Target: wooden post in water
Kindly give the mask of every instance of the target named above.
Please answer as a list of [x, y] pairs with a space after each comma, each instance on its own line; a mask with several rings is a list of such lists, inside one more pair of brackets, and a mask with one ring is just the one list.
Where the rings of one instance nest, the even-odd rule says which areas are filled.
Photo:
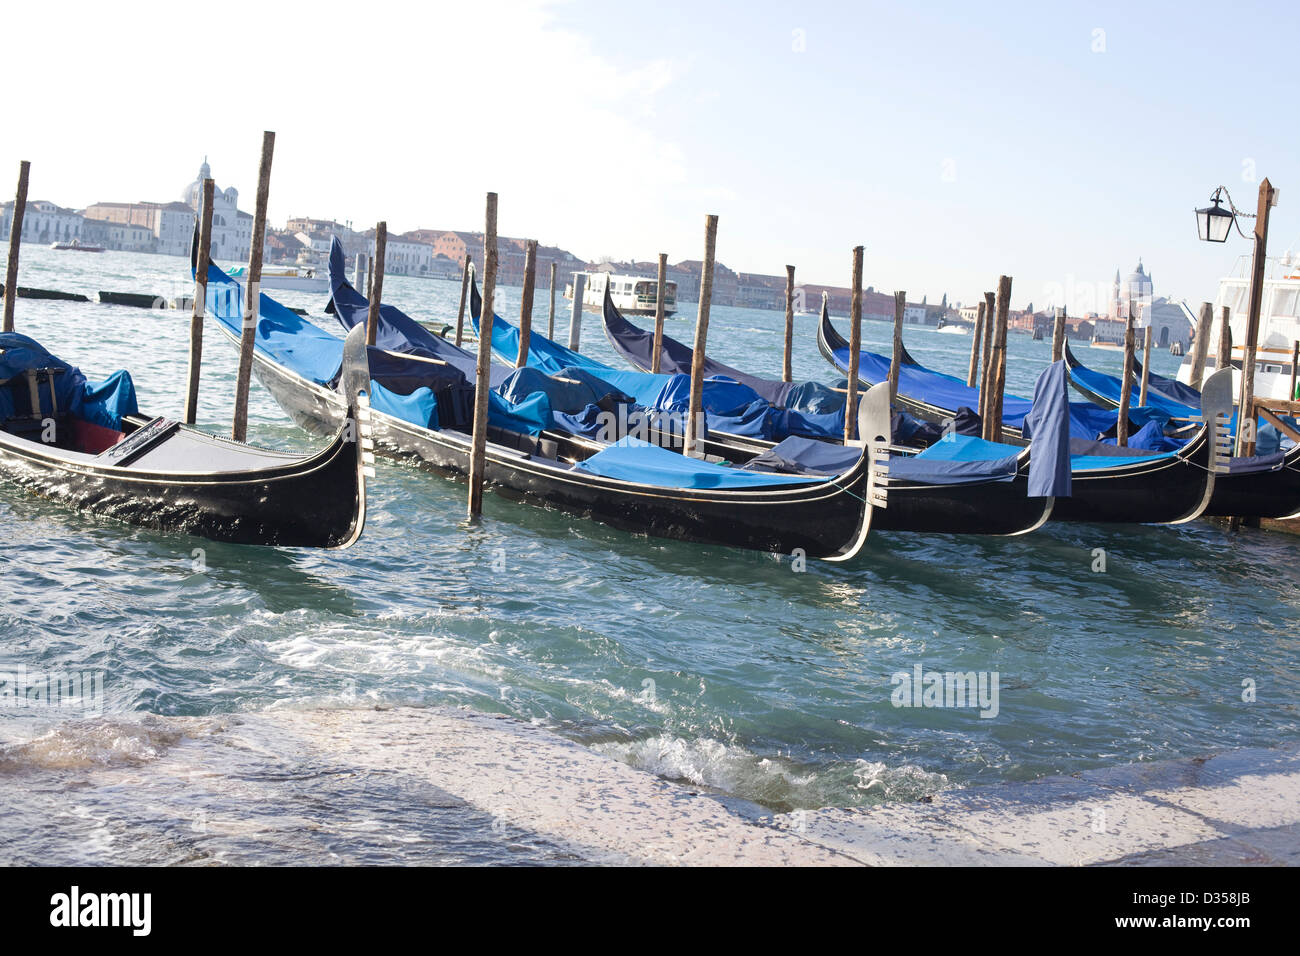
[[478, 341], [471, 453], [470, 457], [468, 513], [471, 518], [477, 518], [482, 512], [483, 487], [485, 475], [491, 357], [491, 325], [494, 313], [494, 295], [498, 261], [497, 238], [497, 193], [489, 192], [486, 198], [484, 245], [484, 264], [482, 308]]
[[5, 286], [4, 291], [2, 332], [14, 332], [14, 305], [18, 295], [17, 289], [19, 256], [22, 228], [28, 189], [30, 161], [21, 161], [10, 232]]
[[375, 346], [380, 315], [380, 308], [382, 300], [382, 288], [386, 257], [386, 246], [387, 230], [386, 221], [381, 221], [376, 225], [375, 252], [371, 274], [371, 291], [367, 319], [366, 341], [368, 346]]
[[902, 361], [903, 345], [903, 324], [906, 305], [906, 291], [896, 291], [894, 297], [894, 319], [891, 361], [888, 378], [890, 400], [891, 404], [896, 400]]
[[1001, 441], [1002, 434], [1003, 393], [1005, 388], [1006, 347], [1009, 306], [1012, 282], [1010, 277], [1002, 275], [999, 279], [995, 309], [995, 320], [992, 355], [990, 359], [988, 413], [987, 420], [983, 421], [986, 441]]
[[575, 273], [573, 279], [573, 298], [568, 341], [568, 348], [573, 351], [579, 351], [583, 305], [583, 299], [585, 292], [585, 282], [586, 276], [582, 273]]
[[1200, 389], [1204, 375], [1213, 315], [1213, 308], [1211, 303], [1203, 302], [1201, 306], [1193, 346], [1192, 360], [1189, 380], [1188, 384], [1195, 389]]
[[557, 274], [557, 264], [553, 259], [550, 263], [549, 278], [549, 295], [550, 299], [549, 308], [548, 331], [547, 335], [548, 339], [554, 340], [554, 335], [556, 296], [556, 290], [555, 286]]
[[245, 306], [242, 323], [232, 436], [238, 442], [246, 441], [249, 391], [257, 324], [260, 313], [260, 282], [264, 250], [267, 205], [275, 136], [275, 132], [265, 130], [263, 138], [247, 280], [245, 291]]
[[1058, 310], [1054, 320], [1052, 347], [1052, 363], [1063, 360], [1066, 329], [1066, 307]]
[[1294, 401], [1296, 398], [1297, 374], [1300, 369], [1300, 340], [1293, 341], [1293, 351], [1291, 365], [1290, 383], [1289, 387], [1288, 396], [1288, 401]]
[[861, 342], [862, 291], [863, 260], [864, 248], [860, 245], [853, 248], [852, 256], [849, 361], [845, 412], [844, 443], [848, 444], [857, 438], [856, 433]]
[[984, 335], [984, 328], [986, 321], [986, 310], [984, 302], [980, 302], [978, 306], [976, 323], [972, 331], [972, 338], [969, 361], [967, 384], [968, 389], [976, 387], [980, 374], [981, 346]]
[[1266, 267], [1266, 250], [1270, 215], [1275, 192], [1267, 177], [1260, 184], [1254, 235], [1254, 248], [1252, 262], [1252, 275], [1245, 341], [1243, 345], [1243, 359], [1238, 421], [1236, 454], [1241, 458], [1254, 455], [1256, 414], [1254, 407], [1254, 382], [1261, 308]]
[[1145, 406], [1147, 402], [1150, 364], [1153, 333], [1153, 329], [1149, 324], [1144, 331], [1143, 354], [1143, 367], [1140, 380], [1139, 401], [1139, 407]]
[[661, 373], [661, 357], [664, 326], [666, 314], [665, 298], [666, 294], [666, 287], [667, 253], [658, 253], [656, 305], [654, 334], [652, 346], [652, 373]]
[[521, 368], [526, 366], [530, 343], [535, 281], [536, 259], [538, 240], [525, 240], [525, 268], [520, 308], [518, 353], [516, 367]]
[[711, 214], [706, 216], [705, 250], [702, 266], [696, 329], [693, 350], [688, 418], [686, 423], [685, 454], [689, 457], [703, 458], [703, 442], [706, 436], [706, 425], [702, 408], [703, 368], [705, 359], [714, 270], [718, 216]]
[[213, 178], [205, 178], [202, 185], [202, 205], [200, 211], [200, 225], [198, 250], [195, 272], [195, 287], [190, 330], [190, 348], [184, 421], [189, 425], [196, 424], [202, 355], [203, 327], [206, 305], [206, 295], [211, 246], [213, 203], [215, 186]]
[[988, 418], [989, 404], [992, 393], [992, 353], [996, 330], [996, 319], [995, 296], [994, 292], [985, 292], [984, 297], [984, 305], [986, 318], [980, 381], [979, 407], [977, 411], [981, 421], [981, 434], [985, 433], [984, 424]]
[[1127, 446], [1129, 431], [1128, 415], [1131, 398], [1135, 341], [1134, 320], [1130, 303], [1126, 323], [1120, 400], [1118, 408], [1117, 429], [1117, 445], [1121, 447]]
[[1231, 315], [1229, 306], [1223, 306], [1221, 310], [1221, 324], [1217, 355], [1217, 362], [1216, 369], [1231, 368], [1232, 337], [1230, 321]]
[[457, 347], [461, 346], [463, 339], [464, 318], [471, 271], [471, 256], [466, 252], [464, 259], [462, 271], [461, 286], [456, 326], [455, 343]]
[[785, 331], [782, 382], [792, 382], [792, 353], [794, 318], [794, 287], [795, 265], [786, 264], [787, 277], [785, 311]]
[[363, 252], [358, 252], [355, 258], [354, 279], [354, 287], [358, 293], [363, 293], [367, 287], [366, 272], [367, 274], [367, 254]]

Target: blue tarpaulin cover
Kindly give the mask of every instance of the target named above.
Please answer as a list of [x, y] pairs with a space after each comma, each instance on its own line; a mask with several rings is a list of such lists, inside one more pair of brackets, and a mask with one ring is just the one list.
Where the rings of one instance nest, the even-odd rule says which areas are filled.
[[[654, 333], [634, 326], [613, 306], [607, 290], [603, 307], [603, 318], [606, 334], [612, 346], [635, 366], [644, 369], [652, 367]], [[703, 367], [705, 377], [722, 376], [747, 385], [765, 400], [779, 407], [790, 407], [789, 400], [795, 384], [753, 376], [705, 356]], [[661, 339], [661, 354], [660, 371], [669, 374], [690, 374], [692, 367], [693, 349], [664, 334]]]
[[[801, 434], [813, 437], [836, 438], [844, 434], [844, 409], [821, 414], [790, 409], [777, 409], [748, 385], [726, 376], [716, 375], [705, 378], [702, 398], [707, 430], [776, 441], [790, 434]], [[637, 404], [659, 410], [685, 412], [689, 407], [690, 376], [686, 374], [662, 374], [616, 370], [596, 360], [569, 349], [533, 331], [530, 335], [527, 365], [552, 375], [565, 376], [580, 368], [633, 398]], [[495, 314], [491, 332], [493, 349], [509, 364], [518, 360], [519, 330]], [[476, 331], [480, 331], [482, 300], [475, 283], [471, 281], [470, 304], [471, 321]]]
[[[1070, 371], [1071, 376], [1090, 391], [1118, 405], [1122, 397], [1122, 383], [1120, 378], [1082, 366], [1077, 366]], [[1157, 410], [1172, 418], [1188, 418], [1200, 414], [1199, 398], [1194, 406], [1173, 399], [1149, 387], [1146, 407]], [[1136, 411], [1140, 397], [1140, 389], [1132, 388], [1130, 395], [1130, 407]]]
[[62, 369], [61, 373], [39, 383], [40, 412], [50, 414], [57, 404], [58, 411], [103, 427], [121, 431], [122, 416], [138, 414], [135, 390], [128, 371], [118, 371], [102, 382], [90, 382], [79, 369], [59, 359], [30, 337], [17, 333], [0, 333], [0, 382], [19, 377], [19, 381], [0, 389], [0, 421], [32, 413], [29, 387], [24, 372], [33, 369]]
[[1026, 430], [1032, 434], [1032, 449], [1028, 479], [1027, 495], [1031, 497], [1067, 497], [1071, 496], [1070, 425], [1068, 413], [1068, 368], [1063, 360], [1050, 364], [1037, 378], [1033, 405], [1025, 421]]
[[660, 487], [701, 489], [737, 489], [823, 482], [823, 477], [780, 475], [748, 471], [694, 459], [632, 437], [625, 438], [573, 467], [591, 474]]
[[928, 484], [957, 484], [975, 481], [1011, 481], [1017, 473], [1019, 456], [1024, 449], [954, 433], [949, 433], [914, 457], [891, 457], [889, 478]]

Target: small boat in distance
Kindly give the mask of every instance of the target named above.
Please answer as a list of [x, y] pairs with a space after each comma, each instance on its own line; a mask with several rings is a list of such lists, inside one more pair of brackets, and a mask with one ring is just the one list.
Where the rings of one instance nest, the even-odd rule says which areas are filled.
[[105, 251], [104, 247], [95, 246], [81, 243], [80, 239], [74, 239], [68, 242], [57, 242], [51, 243], [50, 249], [58, 251], [76, 251], [96, 253], [101, 253]]
[[[292, 268], [266, 269], [261, 273], [260, 288], [268, 289], [309, 293], [323, 293], [329, 291], [329, 279], [325, 276], [318, 276], [314, 268]], [[228, 276], [242, 281], [246, 280], [247, 267], [237, 267], [226, 271]]]
[[[574, 272], [573, 276], [582, 275], [586, 277], [583, 298], [584, 311], [602, 312], [606, 288], [608, 290], [615, 306], [624, 314], [655, 315], [657, 305], [657, 279], [631, 275], [599, 272]], [[671, 316], [676, 312], [676, 282], [665, 281], [664, 315]], [[563, 297], [572, 301], [574, 285], [571, 281], [566, 287]]]

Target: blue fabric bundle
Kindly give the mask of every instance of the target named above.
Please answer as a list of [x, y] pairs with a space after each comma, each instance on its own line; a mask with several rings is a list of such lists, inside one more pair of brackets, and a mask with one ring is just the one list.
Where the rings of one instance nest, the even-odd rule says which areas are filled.
[[0, 338], [0, 381], [19, 379], [6, 387], [0, 388], [0, 421], [32, 413], [30, 393], [24, 372], [37, 369], [62, 369], [61, 373], [39, 383], [40, 414], [51, 414], [56, 406], [59, 412], [114, 430], [121, 430], [123, 416], [138, 414], [136, 395], [130, 375], [125, 370], [116, 372], [103, 382], [90, 382], [79, 369], [57, 358], [33, 339], [17, 333], [1, 333]]

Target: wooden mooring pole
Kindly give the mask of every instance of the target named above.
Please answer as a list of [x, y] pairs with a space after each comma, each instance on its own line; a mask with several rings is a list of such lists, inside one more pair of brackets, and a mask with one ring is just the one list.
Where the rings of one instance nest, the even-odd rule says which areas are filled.
[[1228, 306], [1222, 306], [1221, 311], [1221, 325], [1218, 345], [1216, 369], [1231, 368], [1232, 337], [1231, 328], [1231, 314]]
[[556, 304], [556, 290], [557, 264], [553, 259], [550, 263], [549, 276], [549, 307], [548, 330], [547, 338], [554, 341], [555, 312]]
[[461, 285], [454, 344], [458, 347], [462, 346], [464, 323], [464, 317], [471, 272], [471, 256], [466, 252], [464, 259], [462, 270]]
[[519, 341], [516, 368], [526, 367], [530, 343], [535, 282], [536, 260], [538, 240], [525, 240], [525, 266], [519, 318]]
[[1204, 375], [1208, 352], [1209, 341], [1213, 317], [1213, 308], [1211, 303], [1203, 302], [1200, 309], [1193, 347], [1190, 375], [1188, 384], [1195, 389], [1200, 389]]
[[368, 347], [376, 345], [382, 298], [382, 286], [385, 267], [387, 230], [386, 221], [381, 221], [376, 225], [375, 252], [371, 274], [371, 286], [367, 319], [367, 331], [366, 338]]
[[665, 301], [666, 289], [667, 253], [658, 253], [655, 322], [652, 353], [652, 372], [658, 374], [661, 370], [661, 357], [664, 326], [666, 315]]
[[992, 392], [992, 361], [993, 347], [996, 331], [996, 319], [995, 296], [994, 292], [985, 292], [984, 296], [985, 322], [985, 337], [981, 364], [979, 406], [977, 411], [981, 422], [981, 437], [986, 433], [985, 424], [988, 420], [989, 408]]
[[491, 358], [491, 326], [494, 314], [494, 296], [498, 260], [497, 237], [497, 194], [489, 191], [486, 198], [484, 253], [483, 298], [477, 354], [475, 396], [470, 460], [468, 513], [472, 519], [481, 515], [485, 473]]
[[[575, 273], [573, 277], [573, 297], [568, 340], [568, 348], [572, 351], [580, 351], [581, 325], [586, 276], [582, 273]], [[608, 283], [608, 276], [605, 281]]]
[[1288, 393], [1288, 400], [1296, 401], [1297, 374], [1300, 369], [1300, 340], [1293, 341], [1293, 350], [1291, 364], [1290, 383]]
[[894, 403], [897, 397], [899, 377], [901, 369], [903, 348], [903, 327], [906, 304], [906, 291], [896, 291], [894, 295], [894, 318], [891, 360], [888, 379], [890, 402]]
[[861, 349], [862, 285], [864, 246], [853, 247], [851, 280], [849, 365], [847, 380], [847, 393], [845, 409], [844, 441], [846, 445], [856, 440], [856, 412], [858, 405], [859, 374]]
[[265, 130], [263, 138], [247, 280], [245, 291], [245, 305], [241, 333], [232, 436], [236, 441], [246, 441], [249, 391], [257, 324], [260, 314], [260, 282], [263, 259], [268, 196], [275, 137], [275, 132]]
[[210, 258], [214, 194], [215, 186], [213, 179], [207, 178], [203, 180], [198, 252], [195, 273], [195, 288], [190, 331], [190, 348], [184, 421], [191, 426], [196, 423], [200, 381], [207, 284]]
[[1067, 317], [1066, 308], [1063, 307], [1056, 312], [1053, 330], [1052, 351], [1052, 363], [1063, 360]]
[[1139, 407], [1146, 406], [1147, 402], [1153, 332], [1153, 328], [1149, 324], [1144, 330], [1143, 353], [1143, 367], [1140, 380], [1139, 401]]
[[981, 367], [981, 347], [986, 319], [985, 303], [981, 302], [978, 305], [976, 322], [972, 332], [972, 338], [969, 361], [967, 381], [967, 388], [973, 388], [978, 384]]
[[6, 277], [4, 288], [2, 332], [14, 332], [14, 304], [18, 296], [17, 282], [22, 228], [28, 191], [30, 161], [20, 161], [20, 170], [10, 228]]
[[992, 351], [990, 357], [988, 400], [988, 414], [982, 423], [985, 441], [1000, 441], [1002, 434], [1002, 413], [1005, 382], [1007, 329], [1012, 281], [1009, 276], [1000, 276], [995, 305]]
[[685, 454], [689, 457], [703, 458], [703, 445], [707, 430], [702, 405], [703, 367], [705, 359], [714, 270], [718, 216], [711, 214], [706, 216], [705, 250], [702, 266], [696, 328], [693, 350], [688, 418], [685, 429]]
[[354, 281], [354, 287], [358, 293], [364, 293], [367, 287], [367, 254], [363, 252], [357, 254], [355, 258]]
[[1247, 457], [1254, 455], [1256, 415], [1254, 408], [1254, 383], [1262, 300], [1264, 291], [1267, 241], [1271, 209], [1274, 203], [1274, 189], [1266, 177], [1260, 184], [1254, 233], [1254, 248], [1252, 260], [1252, 274], [1245, 340], [1243, 344], [1243, 357], [1238, 422], [1236, 456]]
[[795, 266], [787, 263], [786, 268], [787, 277], [785, 307], [785, 328], [782, 382], [792, 382], [792, 353], [794, 322], [794, 288]]
[[1127, 446], [1129, 434], [1129, 409], [1131, 398], [1135, 341], [1134, 319], [1130, 303], [1126, 323], [1120, 399], [1118, 408], [1117, 429], [1117, 445], [1121, 447]]

